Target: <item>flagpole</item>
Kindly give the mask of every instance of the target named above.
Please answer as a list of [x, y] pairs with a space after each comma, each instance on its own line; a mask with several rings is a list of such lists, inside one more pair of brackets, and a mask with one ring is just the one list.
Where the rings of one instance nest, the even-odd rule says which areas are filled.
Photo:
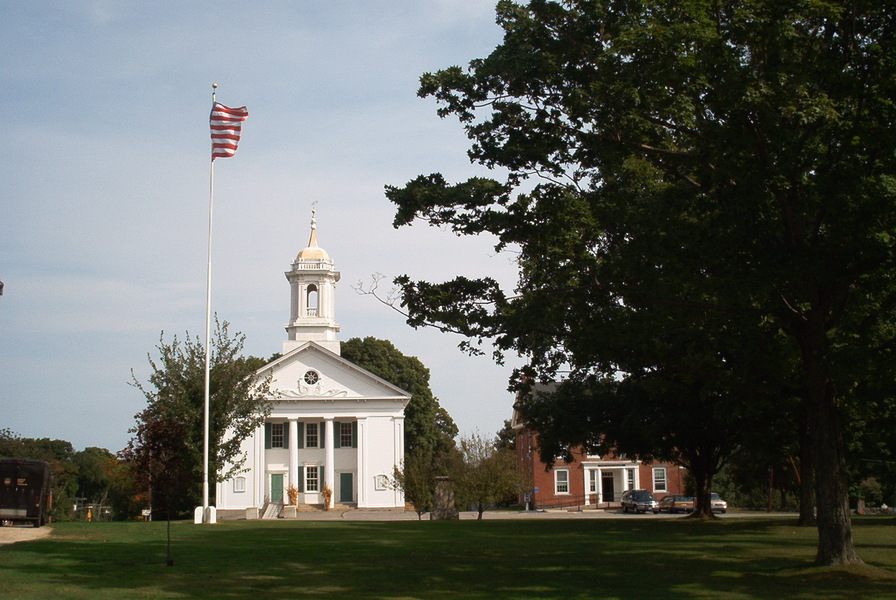
[[[205, 353], [204, 378], [203, 451], [203, 499], [201, 519], [194, 517], [194, 521], [205, 523], [214, 522], [209, 512], [209, 433], [210, 399], [210, 388], [211, 298], [211, 274], [212, 238], [214, 183], [214, 155], [210, 163], [208, 238], [207, 243], [207, 283], [206, 306]], [[216, 92], [217, 84], [213, 83], [212, 101], [214, 107], [216, 100]]]
[[211, 351], [211, 274], [214, 180], [214, 162], [216, 157], [229, 157], [235, 154], [240, 137], [241, 125], [248, 117], [248, 111], [245, 106], [238, 108], [231, 108], [216, 103], [216, 93], [217, 83], [212, 83], [212, 109], [209, 119], [210, 131], [212, 143], [209, 182], [209, 217], [208, 226], [206, 318], [204, 383], [203, 446], [203, 480], [202, 484], [203, 504], [194, 510], [194, 523], [216, 523], [216, 506], [210, 506], [209, 498], [210, 412], [210, 373]]

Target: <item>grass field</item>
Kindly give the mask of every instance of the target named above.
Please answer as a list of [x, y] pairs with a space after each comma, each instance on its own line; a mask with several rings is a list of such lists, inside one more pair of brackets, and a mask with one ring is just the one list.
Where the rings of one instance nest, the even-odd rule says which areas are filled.
[[166, 566], [166, 523], [65, 523], [56, 525], [51, 538], [0, 547], [0, 598], [56, 599], [233, 598], [430, 599], [740, 598], [896, 599], [896, 518], [861, 517], [854, 520], [854, 534], [865, 566], [847, 569], [812, 567], [817, 533], [769, 519], [724, 519], [708, 523], [679, 519], [506, 520], [437, 522], [425, 521], [368, 522], [242, 521], [199, 526], [184, 521], [172, 524], [174, 566]]

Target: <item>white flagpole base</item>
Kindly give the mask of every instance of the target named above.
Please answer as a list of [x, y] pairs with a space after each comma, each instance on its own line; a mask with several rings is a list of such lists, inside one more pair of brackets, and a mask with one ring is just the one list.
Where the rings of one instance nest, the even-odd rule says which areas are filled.
[[197, 506], [194, 510], [194, 524], [200, 524], [205, 523], [214, 524], [217, 522], [216, 507], [212, 506], [205, 508], [201, 506]]

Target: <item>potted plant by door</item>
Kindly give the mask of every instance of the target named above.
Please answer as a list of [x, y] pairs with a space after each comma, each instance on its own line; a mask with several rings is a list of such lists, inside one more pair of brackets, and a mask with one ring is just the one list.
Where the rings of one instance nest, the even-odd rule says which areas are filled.
[[331, 502], [333, 491], [326, 483], [323, 487], [322, 493], [324, 501], [324, 509], [329, 510], [331, 506]]

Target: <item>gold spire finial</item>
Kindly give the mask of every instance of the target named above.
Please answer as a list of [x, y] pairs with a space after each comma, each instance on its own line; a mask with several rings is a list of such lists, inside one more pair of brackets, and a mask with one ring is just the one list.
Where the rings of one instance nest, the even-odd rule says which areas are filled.
[[316, 235], [316, 207], [317, 201], [312, 202], [311, 234], [309, 241], [308, 247], [318, 247]]

